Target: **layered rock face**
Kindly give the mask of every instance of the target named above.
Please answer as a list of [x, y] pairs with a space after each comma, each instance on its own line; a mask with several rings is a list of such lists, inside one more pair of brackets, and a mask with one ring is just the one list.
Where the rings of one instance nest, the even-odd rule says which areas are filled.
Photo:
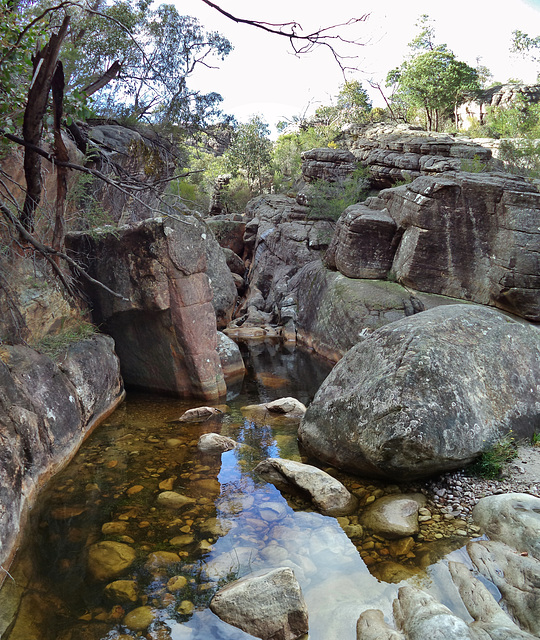
[[357, 158], [348, 149], [316, 148], [302, 153], [302, 173], [304, 180], [308, 183], [319, 179], [331, 182], [335, 182], [342, 181], [357, 169], [358, 165]]
[[[341, 135], [341, 142], [355, 158], [357, 164], [367, 167], [372, 185], [377, 188], [389, 187], [400, 181], [410, 181], [422, 175], [438, 174], [449, 171], [483, 170], [499, 166], [492, 158], [490, 150], [466, 138], [462, 138], [440, 133], [428, 132], [406, 125], [390, 125], [381, 123], [373, 125], [350, 125]], [[309, 163], [305, 163], [305, 170], [310, 172]]]
[[0, 564], [8, 567], [25, 509], [34, 501], [38, 488], [71, 457], [90, 430], [123, 399], [123, 387], [113, 341], [109, 336], [97, 335], [91, 338], [70, 345], [62, 359], [57, 363], [25, 346], [1, 346], [0, 351], [0, 421], [2, 427], [0, 434]]
[[352, 278], [391, 278], [413, 289], [496, 306], [533, 321], [540, 321], [540, 265], [538, 259], [540, 236], [537, 222], [540, 214], [540, 194], [535, 187], [524, 179], [506, 174], [449, 173], [438, 177], [422, 176], [409, 185], [383, 191], [377, 198], [368, 198], [365, 203], [349, 207], [340, 219], [326, 258], [326, 264]]
[[231, 309], [222, 315], [230, 316], [236, 293], [232, 277], [220, 248], [216, 244], [214, 271], [210, 277], [207, 256], [210, 233], [203, 223], [192, 216], [149, 219], [132, 227], [124, 227], [118, 232], [103, 232], [95, 235], [73, 234], [66, 239], [67, 244], [83, 261], [87, 261], [89, 274], [123, 297], [115, 297], [98, 287], [88, 288], [93, 305], [93, 320], [115, 338], [126, 384], [150, 390], [213, 400], [223, 395], [226, 390], [217, 347], [216, 315], [212, 302], [216, 296], [215, 290], [223, 292], [223, 282], [230, 287]]
[[384, 477], [399, 480], [424, 476], [464, 466], [511, 429], [517, 438], [530, 438], [540, 423], [536, 389], [540, 381], [540, 335], [536, 328], [511, 320], [493, 309], [466, 305], [451, 305], [430, 310], [410, 318], [392, 323], [376, 331], [349, 351], [337, 364], [321, 386], [300, 425], [299, 437], [307, 452], [333, 465], [360, 475]]

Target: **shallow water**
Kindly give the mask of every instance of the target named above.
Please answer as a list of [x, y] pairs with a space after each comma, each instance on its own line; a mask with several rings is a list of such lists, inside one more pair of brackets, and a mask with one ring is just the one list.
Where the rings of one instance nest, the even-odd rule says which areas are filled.
[[[293, 567], [309, 608], [310, 640], [354, 640], [356, 620], [364, 609], [379, 608], [389, 617], [400, 579], [407, 576], [467, 619], [448, 581], [445, 562], [435, 562], [447, 551], [464, 543], [449, 539], [433, 545], [418, 545], [406, 556], [392, 557], [392, 543], [363, 534], [354, 536], [358, 518], [337, 519], [320, 515], [299, 498], [287, 498], [252, 472], [258, 461], [271, 456], [301, 460], [296, 438], [297, 423], [284, 420], [258, 423], [244, 417], [239, 407], [291, 395], [308, 404], [330, 368], [328, 364], [302, 352], [260, 342], [246, 347], [245, 357], [250, 369], [245, 381], [230, 392], [224, 415], [199, 423], [173, 422], [188, 408], [199, 405], [165, 397], [129, 393], [126, 402], [88, 439], [69, 466], [50, 483], [40, 498], [25, 543], [0, 594], [0, 638], [7, 640], [92, 640], [135, 637], [142, 634], [151, 639], [233, 640], [252, 637], [220, 621], [207, 607], [217, 588], [254, 570], [283, 566]], [[104, 539], [125, 544], [135, 551], [135, 561], [119, 578], [93, 579], [87, 559], [90, 546]], [[196, 447], [200, 434], [215, 431], [231, 437], [243, 446], [220, 456], [201, 454]], [[157, 495], [171, 489], [193, 499], [178, 511], [159, 505]], [[142, 605], [154, 620], [144, 633], [125, 616]], [[360, 497], [387, 488], [339, 476]], [[130, 595], [110, 594], [105, 585], [119, 579], [130, 581]]]

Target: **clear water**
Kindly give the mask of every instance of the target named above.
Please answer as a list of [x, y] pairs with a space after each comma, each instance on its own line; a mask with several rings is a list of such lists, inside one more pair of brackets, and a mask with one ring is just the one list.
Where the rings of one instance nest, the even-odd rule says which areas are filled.
[[[285, 421], [255, 422], [245, 417], [240, 407], [291, 395], [308, 404], [330, 368], [326, 363], [300, 351], [283, 349], [274, 344], [259, 342], [244, 348], [249, 371], [245, 381], [230, 391], [224, 415], [198, 424], [173, 422], [187, 409], [198, 405], [170, 398], [129, 393], [126, 401], [87, 441], [67, 468], [50, 483], [41, 497], [23, 546], [0, 593], [0, 638], [7, 640], [93, 640], [146, 637], [152, 640], [237, 640], [253, 637], [221, 621], [207, 607], [217, 588], [256, 569], [290, 566], [294, 570], [309, 608], [310, 640], [356, 640], [356, 619], [365, 608], [380, 608], [389, 616], [400, 578], [409, 577], [466, 617], [447, 583], [444, 565], [433, 563], [449, 548], [420, 546], [406, 557], [393, 558], [387, 541], [354, 535], [355, 516], [346, 521], [320, 515], [299, 498], [287, 497], [252, 473], [258, 462], [270, 456], [301, 460], [296, 438], [297, 423]], [[102, 580], [93, 579], [86, 560], [91, 546], [102, 539], [126, 544], [136, 552], [135, 562], [119, 577]], [[196, 447], [200, 435], [215, 430], [243, 444], [239, 449], [216, 456], [199, 453]], [[161, 491], [172, 489], [194, 500], [178, 511], [161, 506], [156, 500]], [[154, 622], [145, 630], [137, 630], [137, 623], [126, 626], [128, 612], [143, 606]], [[359, 496], [386, 489], [343, 476], [339, 477]], [[109, 594], [106, 585], [118, 579], [131, 581], [132, 599]], [[377, 548], [375, 554], [363, 548]]]

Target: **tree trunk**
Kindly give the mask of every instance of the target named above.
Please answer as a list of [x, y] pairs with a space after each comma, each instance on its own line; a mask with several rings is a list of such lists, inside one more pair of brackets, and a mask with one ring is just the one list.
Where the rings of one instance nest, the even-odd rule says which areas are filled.
[[[29, 90], [27, 104], [24, 115], [23, 126], [23, 138], [26, 142], [36, 146], [40, 145], [43, 128], [43, 119], [46, 111], [53, 75], [57, 65], [60, 48], [67, 33], [70, 17], [66, 16], [58, 33], [52, 35], [49, 41], [45, 46], [33, 59], [34, 76]], [[30, 148], [25, 147], [24, 167], [26, 183], [26, 195], [21, 216], [21, 222], [26, 231], [33, 232], [35, 211], [40, 202], [42, 185], [41, 174], [41, 160], [40, 155]]]
[[[52, 82], [52, 91], [54, 111], [54, 154], [57, 161], [64, 162], [68, 162], [69, 158], [68, 153], [61, 134], [61, 126], [63, 110], [63, 102], [65, 82], [62, 62], [58, 61]], [[52, 248], [57, 251], [62, 251], [65, 232], [65, 204], [67, 192], [67, 177], [68, 169], [64, 166], [56, 165], [57, 179], [56, 207], [55, 212], [55, 223], [52, 242]], [[56, 257], [57, 265], [59, 259]]]

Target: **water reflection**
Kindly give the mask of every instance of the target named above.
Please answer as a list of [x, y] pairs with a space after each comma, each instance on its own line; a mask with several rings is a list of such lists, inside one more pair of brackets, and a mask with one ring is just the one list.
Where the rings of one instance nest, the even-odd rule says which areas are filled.
[[[134, 393], [85, 444], [71, 464], [52, 482], [43, 495], [28, 532], [27, 541], [11, 571], [16, 581], [7, 580], [0, 596], [0, 636], [6, 640], [125, 640], [143, 635], [151, 640], [238, 640], [252, 637], [220, 621], [207, 607], [217, 588], [254, 570], [286, 566], [293, 568], [309, 606], [310, 640], [354, 640], [356, 620], [364, 609], [375, 607], [389, 614], [398, 586], [376, 579], [359, 553], [363, 541], [346, 535], [341, 521], [315, 513], [300, 497], [287, 497], [252, 473], [255, 466], [267, 456], [300, 459], [296, 439], [296, 424], [281, 419], [269, 424], [244, 417], [240, 407], [291, 395], [307, 404], [330, 369], [325, 363], [293, 350], [280, 351], [276, 344], [259, 343], [243, 346], [249, 371], [240, 394], [228, 401], [228, 412], [203, 422], [179, 423], [174, 421], [194, 403]], [[242, 446], [221, 456], [203, 454], [196, 449], [199, 436], [213, 430], [236, 439]], [[417, 578], [430, 588], [428, 575]], [[418, 567], [410, 568], [408, 575], [418, 573]], [[363, 492], [355, 479], [352, 486]]]

